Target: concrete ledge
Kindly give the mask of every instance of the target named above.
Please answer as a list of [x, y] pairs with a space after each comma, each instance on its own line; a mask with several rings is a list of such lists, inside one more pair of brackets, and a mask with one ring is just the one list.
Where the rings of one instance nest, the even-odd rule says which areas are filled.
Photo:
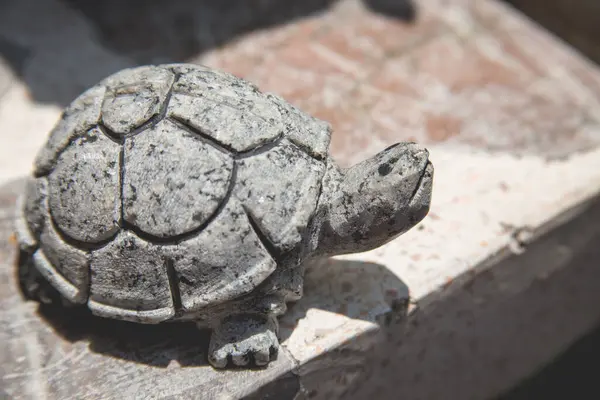
[[597, 306], [600, 296], [598, 285], [600, 277], [600, 228], [597, 223], [600, 213], [600, 197], [595, 197], [561, 216], [563, 225], [553, 224], [553, 229], [520, 244], [520, 254], [514, 254], [506, 249], [475, 268], [455, 278], [451, 284], [423, 298], [420, 307], [406, 319], [406, 324], [383, 328], [383, 336], [364, 368], [364, 376], [348, 391], [353, 395], [346, 398], [475, 399], [495, 398], [538, 370], [583, 335], [599, 325], [600, 317]]
[[[184, 59], [216, 66], [245, 77], [333, 123], [335, 133], [331, 151], [341, 164], [352, 164], [399, 140], [415, 140], [428, 145], [436, 171], [432, 211], [419, 227], [374, 252], [335, 258], [310, 267], [306, 278], [305, 295], [281, 320], [284, 349], [278, 360], [265, 370], [216, 372], [204, 364], [208, 336], [187, 325], [142, 326], [94, 318], [85, 313], [52, 312], [23, 301], [17, 294], [12, 261], [16, 253], [10, 239], [15, 196], [34, 156], [60, 112], [66, 93], [78, 93], [78, 86], [104, 71], [137, 63], [138, 52], [126, 56], [112, 47], [111, 33], [120, 32], [119, 21], [91, 21], [87, 15], [53, 0], [45, 2], [46, 23], [32, 30], [30, 22], [42, 18], [26, 11], [26, 1], [7, 1], [8, 11], [0, 15], [0, 34], [27, 50], [22, 70], [8, 71], [22, 80], [4, 80], [0, 105], [0, 283], [0, 392], [11, 398], [35, 399], [96, 398], [265, 398], [288, 399], [378, 398], [477, 399], [493, 397], [537, 368], [599, 320], [594, 306], [600, 296], [593, 244], [599, 235], [597, 199], [600, 186], [600, 73], [594, 66], [508, 8], [488, 0], [424, 0], [418, 3], [416, 20], [411, 24], [366, 10], [357, 0], [341, 0], [326, 11], [241, 37], [221, 47]], [[71, 79], [68, 70], [83, 61], [76, 54], [93, 54], [97, 68]], [[50, 97], [55, 84], [66, 85], [60, 96]], [[130, 32], [143, 38], [147, 31]]]
[[[433, 226], [436, 216], [424, 222], [423, 228], [375, 252], [336, 258], [311, 267], [306, 277], [306, 296], [291, 308], [281, 322], [285, 351], [267, 370], [218, 372], [204, 364], [208, 335], [186, 325], [142, 326], [96, 318], [86, 314], [38, 309], [36, 304], [24, 302], [17, 294], [12, 261], [16, 255], [10, 235], [12, 203], [21, 184], [16, 182], [0, 189], [2, 254], [0, 302], [4, 305], [0, 314], [2, 353], [2, 388], [12, 398], [191, 398], [201, 391], [206, 398], [259, 398], [268, 394], [274, 398], [338, 398], [351, 393], [359, 397], [395, 398], [400, 392], [406, 398], [447, 398], [449, 392], [456, 398], [488, 398], [506, 389], [536, 369], [600, 320], [595, 305], [600, 299], [596, 283], [599, 277], [597, 244], [600, 239], [600, 204], [584, 181], [570, 184], [563, 194], [581, 191], [561, 212], [527, 226], [527, 230], [511, 230], [494, 242], [491, 234], [471, 228], [468, 236], [447, 232], [448, 246], [468, 248], [469, 237], [490, 243], [469, 257], [482, 259], [469, 266], [454, 253], [454, 265], [446, 258], [446, 268], [415, 269], [428, 264], [413, 259], [432, 260], [434, 252], [443, 257], [445, 245], [426, 245], [432, 232], [444, 231]], [[547, 167], [546, 174], [563, 180], [566, 165]], [[456, 210], [441, 215], [468, 215], [482, 211], [458, 205]], [[419, 276], [429, 273], [431, 288], [419, 290]], [[520, 210], [527, 214], [542, 203], [520, 202]], [[557, 190], [547, 201], [564, 206]], [[589, 169], [584, 159], [572, 164], [572, 169]], [[413, 293], [413, 304], [407, 317], [409, 286]], [[529, 190], [551, 193], [551, 187], [533, 187]], [[587, 154], [590, 160], [600, 161], [600, 152]]]

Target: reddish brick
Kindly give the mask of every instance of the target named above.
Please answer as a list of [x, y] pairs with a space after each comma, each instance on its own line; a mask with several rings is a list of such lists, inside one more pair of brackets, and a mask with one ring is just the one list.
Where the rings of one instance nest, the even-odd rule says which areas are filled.
[[292, 68], [309, 71], [321, 74], [330, 74], [335, 73], [346, 74], [356, 78], [364, 73], [360, 65], [344, 57], [344, 55], [331, 50], [320, 43], [316, 41], [305, 39], [307, 40], [296, 40], [292, 45], [286, 46], [278, 51], [275, 57], [279, 62], [283, 63]]
[[490, 37], [480, 37], [464, 43], [452, 37], [444, 37], [414, 51], [406, 57], [390, 60], [386, 62], [378, 75], [369, 82], [376, 88], [393, 94], [420, 98], [424, 100], [433, 100], [470, 90], [476, 90], [492, 86], [502, 87], [519, 90], [536, 77], [516, 62], [511, 64], [510, 60], [503, 59], [500, 44]]
[[374, 62], [392, 54], [397, 54], [438, 35], [446, 29], [445, 24], [433, 14], [425, 10], [420, 14], [417, 20], [410, 22], [359, 9], [354, 12], [344, 16], [344, 21], [337, 24], [337, 26], [317, 36], [319, 42], [336, 53], [342, 55], [347, 59], [366, 66], [371, 66]]
[[526, 66], [506, 52], [502, 41], [488, 35], [480, 35], [464, 42], [450, 38], [441, 38], [412, 52], [408, 56], [388, 61], [382, 69], [381, 73], [369, 82], [380, 94], [375, 100], [371, 109], [376, 134], [384, 141], [407, 140], [413, 139], [420, 142], [455, 141], [494, 150], [510, 151], [518, 153], [530, 151], [541, 152], [550, 155], [558, 155], [591, 146], [590, 137], [582, 130], [587, 118], [576, 102], [565, 95], [557, 96], [561, 89], [559, 84], [549, 84], [538, 71]]
[[389, 60], [383, 64], [376, 74], [371, 77], [365, 87], [369, 87], [373, 89], [393, 94], [396, 96], [419, 97], [421, 91], [420, 86], [412, 81], [411, 66], [407, 63], [405, 58]]
[[434, 42], [430, 45], [418, 50], [411, 59], [411, 64], [418, 73], [427, 76], [433, 81], [448, 88], [452, 92], [457, 93], [465, 90], [481, 88], [492, 85], [512, 88], [518, 90], [534, 77], [519, 65], [514, 63], [510, 63], [502, 54], [502, 50], [498, 42], [492, 37], [481, 36], [466, 42], [461, 42], [452, 38], [447, 38]]
[[229, 51], [216, 50], [205, 54], [201, 57], [189, 61], [192, 62], [202, 64], [210, 67], [219, 69], [237, 76], [241, 78], [248, 78], [252, 73], [260, 62], [260, 59], [250, 54], [246, 54]]
[[453, 141], [490, 149], [515, 152], [535, 151], [555, 155], [590, 146], [595, 138], [582, 128], [594, 118], [600, 120], [600, 112], [596, 106], [600, 87], [600, 79], [585, 62], [575, 58], [572, 53], [554, 42], [550, 36], [535, 29], [523, 18], [507, 13], [507, 8], [494, 3], [471, 0], [422, 0], [416, 22], [408, 23], [373, 13], [348, 2], [325, 14], [301, 20], [296, 24], [273, 28], [250, 35], [206, 56], [207, 64], [219, 67], [255, 82], [262, 90], [276, 93], [306, 111], [331, 123], [334, 130], [331, 148], [333, 153], [347, 162], [355, 161], [357, 154], [372, 152], [378, 147], [404, 140], [423, 142]]
[[416, 100], [411, 98], [403, 97], [396, 97], [392, 95], [382, 93], [382, 95], [370, 110], [369, 115], [372, 120], [373, 126], [372, 134], [388, 145], [400, 141], [405, 141], [426, 142], [426, 135], [424, 130], [426, 125], [425, 116], [425, 107]]
[[459, 134], [463, 124], [463, 120], [447, 115], [432, 115], [425, 115], [425, 129], [429, 140], [436, 142], [448, 140], [450, 138]]
[[253, 76], [257, 67], [269, 53], [273, 52], [282, 47], [287, 46], [294, 47], [295, 40], [300, 37], [306, 40], [321, 28], [324, 23], [321, 18], [305, 18], [294, 23], [253, 32], [246, 35], [240, 39], [233, 41], [218, 49], [208, 52], [197, 58], [188, 61], [195, 62], [218, 68], [243, 78], [249, 78]]
[[330, 151], [335, 159], [343, 166], [348, 166], [357, 161], [355, 155], [364, 153], [377, 137], [373, 135], [373, 129], [372, 124], [367, 114], [361, 109], [348, 105], [344, 105], [340, 107], [330, 108], [322, 108], [314, 113], [315, 116], [329, 122], [333, 129]]
[[259, 67], [249, 76], [262, 90], [276, 93], [306, 111], [311, 113], [323, 108], [333, 107], [340, 103], [345, 101], [345, 97], [356, 85], [355, 78], [331, 64], [327, 58], [314, 51], [314, 46], [310, 41], [297, 39], [292, 44], [286, 45], [267, 55]]

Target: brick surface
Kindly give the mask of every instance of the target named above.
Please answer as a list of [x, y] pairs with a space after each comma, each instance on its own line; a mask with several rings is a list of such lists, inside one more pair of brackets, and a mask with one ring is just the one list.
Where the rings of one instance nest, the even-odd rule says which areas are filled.
[[[407, 57], [389, 61], [372, 85], [380, 89], [382, 94], [373, 108], [380, 134], [391, 135], [388, 140], [397, 140], [402, 127], [419, 142], [456, 141], [491, 150], [501, 150], [515, 153], [530, 152], [552, 154], [572, 151], [574, 146], [589, 147], [591, 138], [583, 137], [581, 131], [590, 116], [567, 96], [560, 96], [552, 85], [544, 84], [534, 72], [514, 60], [504, 57], [502, 49], [495, 37], [481, 35], [466, 42], [452, 37], [443, 37], [417, 50]], [[397, 111], [390, 110], [390, 104], [398, 104], [398, 100], [410, 103], [407, 107], [398, 107]]]

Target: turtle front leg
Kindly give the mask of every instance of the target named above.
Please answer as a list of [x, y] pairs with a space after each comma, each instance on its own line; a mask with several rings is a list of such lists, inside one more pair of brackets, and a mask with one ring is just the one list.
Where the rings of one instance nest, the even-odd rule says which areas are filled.
[[264, 366], [276, 358], [279, 346], [278, 335], [278, 322], [274, 316], [267, 314], [237, 314], [223, 318], [213, 329], [209, 347], [209, 362], [216, 368], [226, 368], [230, 360], [235, 366], [246, 366], [253, 363], [258, 366]]

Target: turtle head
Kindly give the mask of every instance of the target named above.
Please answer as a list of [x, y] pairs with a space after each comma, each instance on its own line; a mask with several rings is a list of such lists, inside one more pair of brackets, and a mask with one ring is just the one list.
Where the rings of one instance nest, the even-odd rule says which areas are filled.
[[429, 211], [432, 191], [433, 169], [427, 150], [413, 143], [399, 143], [384, 150], [373, 157], [345, 170], [341, 170], [334, 166], [330, 167], [324, 183], [324, 189], [330, 193], [324, 205], [318, 233], [314, 238], [317, 242], [315, 247], [318, 253], [332, 255], [366, 251], [379, 247], [409, 230], [422, 220]]

